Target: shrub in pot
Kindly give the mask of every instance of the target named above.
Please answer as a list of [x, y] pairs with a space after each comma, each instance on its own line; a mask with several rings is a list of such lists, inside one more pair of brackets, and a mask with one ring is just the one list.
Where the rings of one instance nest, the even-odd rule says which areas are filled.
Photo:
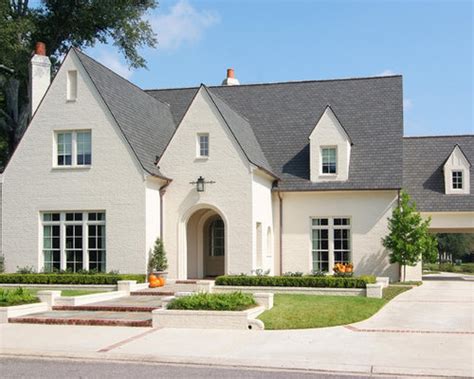
[[153, 250], [150, 250], [150, 254], [148, 264], [149, 273], [159, 278], [163, 279], [163, 286], [168, 273], [166, 271], [168, 267], [168, 264], [165, 251], [163, 241], [159, 238], [157, 238], [154, 246]]

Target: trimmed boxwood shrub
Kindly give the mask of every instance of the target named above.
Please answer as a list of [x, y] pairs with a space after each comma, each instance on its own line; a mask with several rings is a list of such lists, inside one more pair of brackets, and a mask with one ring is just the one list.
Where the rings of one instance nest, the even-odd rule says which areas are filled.
[[200, 293], [188, 296], [177, 298], [173, 300], [168, 304], [167, 309], [192, 310], [202, 310], [225, 311], [240, 311], [248, 309], [257, 305], [257, 304], [252, 294], [248, 294], [239, 292], [232, 292], [234, 293], [221, 294]]
[[31, 294], [31, 292], [23, 288], [10, 289], [12, 290], [4, 289], [0, 289], [0, 307], [9, 306], [19, 305], [32, 303], [39, 302], [39, 299]]
[[288, 287], [300, 287], [343, 288], [365, 288], [367, 284], [372, 284], [376, 282], [375, 276], [343, 277], [336, 277], [330, 276], [322, 277], [306, 276], [300, 277], [278, 276], [242, 276], [220, 276], [216, 278], [215, 283], [217, 285], [230, 286], [253, 286]]
[[15, 274], [0, 274], [0, 283], [29, 284], [80, 284], [103, 285], [112, 285], [117, 283], [117, 281], [124, 280], [135, 280], [139, 283], [145, 283], [146, 275], [136, 274], [85, 274], [63, 273], [59, 274], [51, 273], [45, 273], [23, 274], [13, 273]]

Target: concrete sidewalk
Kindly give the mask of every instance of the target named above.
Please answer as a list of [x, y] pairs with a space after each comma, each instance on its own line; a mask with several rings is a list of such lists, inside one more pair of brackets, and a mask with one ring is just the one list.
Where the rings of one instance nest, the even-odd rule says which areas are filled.
[[0, 326], [0, 353], [18, 355], [44, 355], [62, 357], [80, 357], [94, 359], [115, 359], [137, 361], [232, 365], [252, 367], [290, 368], [323, 371], [368, 374], [419, 375], [438, 376], [460, 376], [469, 377], [474, 375], [474, 282], [426, 282], [424, 285], [399, 296], [370, 319], [350, 326], [316, 329], [279, 331], [202, 330], [98, 327], [7, 324]]

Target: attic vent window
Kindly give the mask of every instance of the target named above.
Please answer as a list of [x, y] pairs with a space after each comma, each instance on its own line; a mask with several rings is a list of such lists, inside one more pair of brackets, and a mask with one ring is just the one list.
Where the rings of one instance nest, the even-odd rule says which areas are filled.
[[205, 158], [209, 157], [209, 134], [205, 133], [201, 133], [203, 134], [198, 134], [197, 139], [198, 144], [197, 149], [197, 156], [200, 158]]
[[69, 70], [71, 71], [68, 71], [67, 80], [67, 101], [75, 101], [77, 98], [77, 71], [73, 70]]
[[455, 189], [463, 189], [463, 172], [461, 171], [453, 171], [452, 174], [452, 188]]

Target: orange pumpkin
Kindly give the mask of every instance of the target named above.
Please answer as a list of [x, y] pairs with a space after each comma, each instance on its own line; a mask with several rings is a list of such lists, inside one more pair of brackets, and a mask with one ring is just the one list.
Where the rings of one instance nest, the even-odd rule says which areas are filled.
[[149, 288], [154, 288], [159, 287], [161, 283], [160, 282], [158, 279], [154, 279], [156, 280], [150, 281], [149, 286]]
[[166, 283], [166, 281], [164, 277], [160, 277], [161, 285], [162, 286], [164, 286]]
[[149, 282], [151, 282], [157, 279], [157, 276], [153, 274], [150, 274], [148, 278], [149, 280]]

